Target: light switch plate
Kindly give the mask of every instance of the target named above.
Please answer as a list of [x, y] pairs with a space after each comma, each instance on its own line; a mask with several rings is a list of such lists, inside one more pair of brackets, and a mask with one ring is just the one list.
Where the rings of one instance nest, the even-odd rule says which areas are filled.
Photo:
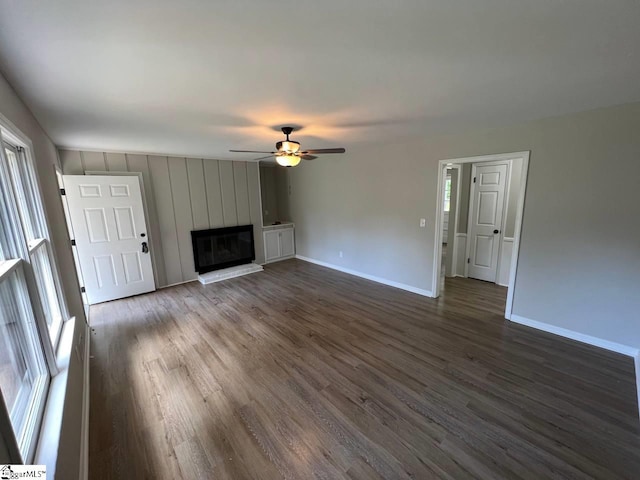
[[426, 227], [426, 219], [422, 218], [421, 217], [419, 224], [420, 227], [422, 228]]

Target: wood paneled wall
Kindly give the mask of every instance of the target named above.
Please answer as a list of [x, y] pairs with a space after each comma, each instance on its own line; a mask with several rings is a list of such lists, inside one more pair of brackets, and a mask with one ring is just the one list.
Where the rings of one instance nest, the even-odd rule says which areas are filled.
[[264, 263], [264, 257], [259, 182], [259, 168], [258, 163], [164, 156], [69, 150], [59, 150], [63, 173], [67, 175], [81, 175], [88, 171], [95, 172], [138, 172], [142, 173], [148, 218], [148, 225], [157, 285], [161, 287], [195, 279], [198, 275], [195, 271], [190, 232], [194, 230], [227, 226], [253, 224], [257, 263]]

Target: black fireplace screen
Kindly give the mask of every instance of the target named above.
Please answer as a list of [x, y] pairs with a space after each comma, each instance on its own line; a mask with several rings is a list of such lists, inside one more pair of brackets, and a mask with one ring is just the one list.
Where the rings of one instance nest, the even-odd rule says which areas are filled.
[[211, 271], [252, 262], [255, 258], [253, 231], [253, 225], [244, 225], [246, 226], [228, 227], [215, 229], [194, 231], [191, 232], [194, 256], [195, 268], [198, 273], [205, 273]]

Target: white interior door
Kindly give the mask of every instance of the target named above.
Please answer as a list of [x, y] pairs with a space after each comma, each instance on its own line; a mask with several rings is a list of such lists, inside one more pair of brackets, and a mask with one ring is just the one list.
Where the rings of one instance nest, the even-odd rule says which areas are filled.
[[470, 214], [470, 243], [468, 273], [468, 277], [492, 282], [496, 281], [498, 259], [501, 235], [502, 221], [504, 209], [504, 199], [508, 168], [507, 164], [483, 165], [474, 163], [472, 173], [473, 178]]
[[149, 253], [149, 239], [138, 176], [100, 176], [66, 175], [63, 177], [75, 242], [89, 303], [92, 304], [153, 291], [155, 287], [151, 257]]

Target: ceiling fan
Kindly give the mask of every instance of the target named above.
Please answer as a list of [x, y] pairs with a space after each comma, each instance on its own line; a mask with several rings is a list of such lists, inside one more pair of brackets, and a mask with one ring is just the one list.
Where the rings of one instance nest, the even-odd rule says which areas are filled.
[[315, 160], [319, 154], [338, 154], [346, 152], [345, 148], [333, 148], [301, 150], [300, 143], [289, 139], [289, 135], [293, 132], [294, 127], [282, 127], [281, 129], [286, 138], [284, 141], [280, 141], [276, 143], [276, 151], [231, 150], [229, 152], [238, 153], [264, 153], [269, 155], [255, 159], [256, 160], [261, 160], [275, 157], [277, 163], [283, 166], [290, 167], [298, 165], [302, 159], [309, 160]]

